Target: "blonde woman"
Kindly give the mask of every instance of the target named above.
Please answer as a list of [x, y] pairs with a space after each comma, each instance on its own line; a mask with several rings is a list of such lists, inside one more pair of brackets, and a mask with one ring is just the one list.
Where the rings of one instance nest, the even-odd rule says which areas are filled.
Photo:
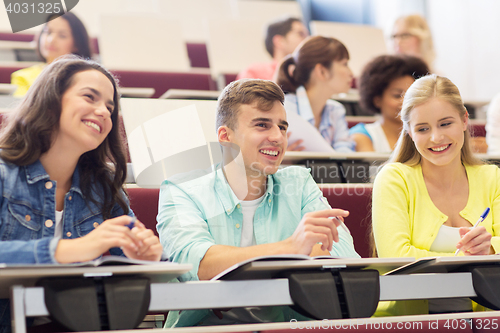
[[403, 16], [397, 19], [394, 24], [392, 31], [391, 38], [393, 42], [393, 47], [394, 53], [415, 56], [423, 59], [432, 70], [434, 61], [436, 57], [431, 32], [425, 18], [417, 14], [412, 14], [414, 15]]
[[[452, 256], [458, 248], [461, 255], [481, 255], [494, 254], [500, 252], [500, 170], [495, 165], [486, 165], [474, 157], [470, 145], [470, 135], [468, 127], [468, 115], [456, 86], [446, 78], [435, 75], [428, 75], [415, 81], [406, 92], [401, 112], [403, 129], [391, 158], [376, 177], [373, 190], [373, 232], [379, 257], [405, 257]], [[437, 301], [429, 302], [429, 311], [433, 313], [472, 310], [471, 301], [466, 299]], [[413, 307], [402, 310], [396, 307], [392, 313], [426, 313], [426, 302], [414, 302]], [[491, 208], [491, 213], [476, 229], [471, 228], [486, 207]]]

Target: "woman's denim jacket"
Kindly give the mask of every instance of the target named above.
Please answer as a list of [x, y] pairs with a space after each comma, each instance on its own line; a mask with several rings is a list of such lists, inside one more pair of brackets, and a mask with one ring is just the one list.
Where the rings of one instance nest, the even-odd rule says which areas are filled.
[[[54, 239], [55, 219], [55, 204], [56, 182], [51, 180], [39, 160], [29, 166], [19, 166], [5, 162], [0, 159], [0, 218], [0, 263], [41, 264], [55, 264], [54, 253], [59, 239]], [[72, 178], [72, 185], [64, 200], [63, 225], [63, 231], [62, 238], [71, 239], [84, 236], [104, 221], [99, 208], [89, 200], [84, 198], [80, 188], [78, 166]], [[2, 332], [2, 325], [8, 317], [8, 300], [0, 300], [0, 332]], [[118, 204], [114, 206], [111, 217], [116, 217], [125, 214]], [[120, 248], [112, 248], [109, 253], [116, 255], [124, 255]], [[133, 217], [133, 212], [129, 209], [129, 215]]]
[[[29, 166], [17, 166], [0, 160], [0, 193], [2, 193], [0, 208], [1, 219], [0, 224], [0, 263], [21, 263], [26, 264], [55, 263], [54, 254], [58, 239], [54, 239], [55, 221], [55, 204], [56, 182], [51, 180], [39, 160]], [[80, 188], [78, 166], [72, 178], [72, 185], [64, 200], [63, 225], [63, 231], [62, 238], [67, 239], [79, 238], [86, 235], [104, 221], [99, 208], [89, 200], [85, 200]], [[113, 210], [111, 216], [116, 217], [125, 214], [117, 204]], [[121, 249], [110, 249], [111, 254], [123, 255]], [[130, 210], [129, 215], [134, 216]]]

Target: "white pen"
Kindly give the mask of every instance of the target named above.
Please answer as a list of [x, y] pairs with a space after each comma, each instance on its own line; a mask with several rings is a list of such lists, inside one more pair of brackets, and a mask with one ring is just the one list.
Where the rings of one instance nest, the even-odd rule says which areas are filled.
[[[335, 216], [336, 217], [330, 217], [337, 219], [340, 223], [340, 225], [344, 231], [346, 231], [349, 235], [350, 233], [350, 232], [346, 225], [343, 222], [339, 217]], [[325, 201], [324, 197], [320, 196], [319, 199], [324, 205], [327, 209], [332, 209], [329, 204]]]
[[[486, 218], [490, 211], [490, 209], [488, 206], [481, 215], [477, 222], [475, 223], [471, 229], [472, 231], [475, 228]], [[460, 249], [457, 249], [454, 255], [455, 256], [457, 256], [460, 251]]]

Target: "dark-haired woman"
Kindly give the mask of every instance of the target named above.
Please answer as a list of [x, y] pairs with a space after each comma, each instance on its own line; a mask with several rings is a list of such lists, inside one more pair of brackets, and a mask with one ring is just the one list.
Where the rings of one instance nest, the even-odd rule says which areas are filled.
[[88, 60], [92, 55], [89, 38], [88, 34], [83, 23], [79, 20], [77, 16], [70, 12], [53, 19], [54, 15], [50, 16], [43, 28], [37, 39], [36, 51], [39, 57], [44, 63], [25, 68], [12, 73], [10, 82], [18, 87], [13, 96], [20, 97], [24, 96], [37, 77], [38, 77], [46, 65], [51, 63], [60, 56], [68, 54], [74, 54]]
[[[347, 123], [345, 119], [345, 109], [340, 103], [330, 99], [332, 95], [348, 92], [352, 83], [353, 75], [348, 65], [349, 55], [345, 46], [336, 39], [319, 36], [312, 36], [303, 41], [292, 54], [286, 57], [280, 66], [277, 79], [277, 83], [286, 94], [285, 99], [285, 108], [287, 112], [296, 112], [303, 118], [316, 127], [326, 141], [338, 152], [353, 152], [355, 143], [349, 138]], [[289, 145], [288, 150], [294, 150], [299, 145], [298, 141]]]
[[[47, 264], [80, 262], [95, 259], [108, 251], [115, 255], [123, 255], [135, 259], [159, 261], [162, 254], [162, 247], [157, 237], [139, 221], [135, 221], [135, 227], [129, 228], [133, 215], [122, 187], [126, 176], [126, 161], [119, 134], [119, 97], [116, 82], [109, 72], [96, 63], [71, 56], [53, 62], [39, 76], [0, 134], [0, 263]], [[9, 332], [9, 304], [7, 300], [0, 300], [0, 332]]]
[[380, 114], [380, 118], [376, 122], [369, 124], [360, 123], [350, 129], [351, 138], [356, 142], [356, 151], [360, 152], [367, 151], [373, 151], [381, 153], [391, 153], [396, 144], [403, 124], [399, 116], [404, 94], [410, 85], [418, 78], [428, 74], [429, 70], [425, 62], [419, 58], [411, 56], [382, 55], [376, 58], [366, 65], [360, 78], [360, 102], [363, 108], [376, 114]]

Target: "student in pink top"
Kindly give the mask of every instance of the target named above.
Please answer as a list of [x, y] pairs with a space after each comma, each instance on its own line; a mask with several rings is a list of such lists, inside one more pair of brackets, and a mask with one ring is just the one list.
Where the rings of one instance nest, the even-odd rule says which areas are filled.
[[267, 28], [265, 42], [266, 49], [273, 58], [273, 62], [261, 63], [256, 63], [249, 66], [238, 74], [237, 79], [248, 78], [271, 80], [273, 80], [275, 72], [279, 62], [287, 55], [292, 53], [302, 40], [303, 40], [310, 34], [302, 21], [297, 18], [289, 17], [272, 22]]

